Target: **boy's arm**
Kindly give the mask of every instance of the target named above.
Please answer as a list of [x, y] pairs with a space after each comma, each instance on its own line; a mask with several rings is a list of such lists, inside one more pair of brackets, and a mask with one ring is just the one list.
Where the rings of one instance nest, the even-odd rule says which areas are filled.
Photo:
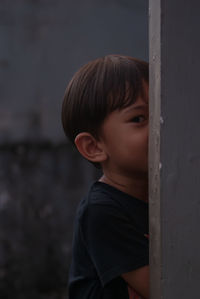
[[131, 288], [132, 288], [140, 295], [144, 298], [147, 299], [149, 298], [149, 266], [144, 266], [133, 271], [122, 274], [122, 278], [126, 281]]

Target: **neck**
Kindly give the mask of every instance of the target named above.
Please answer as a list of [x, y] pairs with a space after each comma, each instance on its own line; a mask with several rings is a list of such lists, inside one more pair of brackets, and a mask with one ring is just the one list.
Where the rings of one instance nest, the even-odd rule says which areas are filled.
[[110, 174], [104, 174], [98, 181], [103, 182], [116, 188], [130, 195], [146, 202], [148, 202], [148, 177], [147, 175], [138, 178], [122, 177], [119, 175], [114, 177]]

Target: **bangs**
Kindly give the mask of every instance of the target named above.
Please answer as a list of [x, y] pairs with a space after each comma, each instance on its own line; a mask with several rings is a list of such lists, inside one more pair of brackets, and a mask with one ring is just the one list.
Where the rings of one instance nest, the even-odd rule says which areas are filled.
[[140, 72], [135, 72], [135, 70], [130, 69], [130, 72], [125, 71], [127, 70], [122, 71], [119, 75], [113, 76], [113, 82], [111, 82], [111, 86], [109, 87], [110, 91], [109, 96], [108, 94], [107, 109], [107, 113], [113, 112], [114, 110], [118, 109], [120, 110], [129, 106], [135, 103], [138, 97], [140, 96], [146, 101], [145, 97], [146, 97], [144, 90], [145, 90], [145, 81], [149, 82], [140, 76], [142, 75], [138, 73]]
[[106, 116], [110, 113], [117, 109], [122, 109], [127, 107], [133, 104], [140, 95], [144, 100], [146, 96], [144, 90], [145, 90], [144, 85], [149, 82], [148, 67], [148, 63], [138, 60], [134, 58], [130, 57], [115, 55], [110, 55], [105, 57], [102, 63], [97, 66], [97, 70], [95, 76], [95, 80], [94, 89], [96, 89], [95, 104], [98, 109], [97, 114]]

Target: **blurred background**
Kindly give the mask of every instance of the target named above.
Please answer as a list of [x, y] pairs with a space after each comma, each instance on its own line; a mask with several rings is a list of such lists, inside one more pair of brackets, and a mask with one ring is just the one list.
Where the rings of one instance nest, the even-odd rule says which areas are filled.
[[0, 145], [0, 298], [31, 299], [67, 299], [67, 284], [70, 261], [73, 224], [74, 215], [78, 203], [93, 181], [100, 175], [94, 167], [81, 158], [68, 142], [63, 134], [60, 117], [62, 100], [66, 86], [75, 71], [82, 65], [95, 58], [108, 54], [123, 54], [137, 57], [148, 61], [148, 0], [143, 0], [0, 0]]

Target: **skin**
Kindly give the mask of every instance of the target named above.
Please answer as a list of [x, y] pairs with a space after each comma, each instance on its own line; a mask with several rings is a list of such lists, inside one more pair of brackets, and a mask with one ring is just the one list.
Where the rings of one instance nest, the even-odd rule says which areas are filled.
[[[135, 103], [128, 107], [120, 110], [116, 110], [110, 114], [108, 116], [104, 121], [101, 128], [100, 136], [97, 141], [89, 132], [83, 132], [78, 135], [75, 140], [75, 143], [80, 153], [87, 159], [93, 162], [101, 163], [103, 171], [103, 175], [99, 181], [111, 185], [124, 192], [141, 200], [148, 201], [148, 115], [148, 101], [139, 96]], [[130, 272], [122, 274], [122, 278], [126, 281], [129, 287], [129, 295], [131, 299], [131, 290], [134, 289], [138, 294], [144, 298], [149, 298], [149, 266], [145, 266]], [[148, 98], [148, 85], [144, 85], [146, 96], [145, 98]]]

